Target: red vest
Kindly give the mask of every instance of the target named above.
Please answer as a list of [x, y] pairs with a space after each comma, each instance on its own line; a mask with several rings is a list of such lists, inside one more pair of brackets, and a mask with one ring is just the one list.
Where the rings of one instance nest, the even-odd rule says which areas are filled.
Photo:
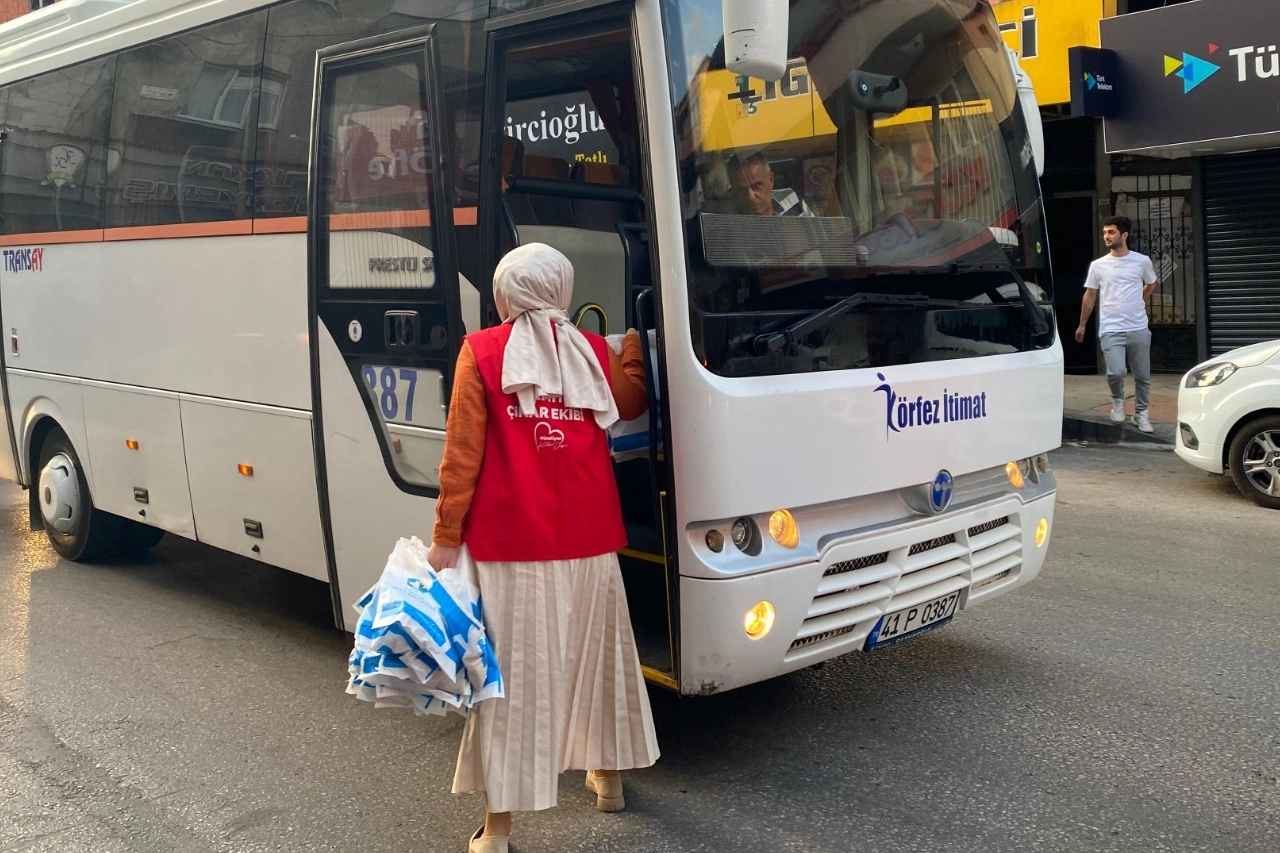
[[[622, 549], [627, 542], [606, 435], [590, 411], [566, 408], [559, 400], [538, 399], [535, 416], [523, 416], [516, 396], [501, 391], [502, 361], [513, 326], [506, 324], [467, 335], [485, 390], [488, 418], [483, 462], [474, 498], [464, 526], [463, 539], [474, 559], [482, 561], [549, 561], [592, 557]], [[608, 379], [609, 367], [607, 343], [597, 335], [585, 334]]]

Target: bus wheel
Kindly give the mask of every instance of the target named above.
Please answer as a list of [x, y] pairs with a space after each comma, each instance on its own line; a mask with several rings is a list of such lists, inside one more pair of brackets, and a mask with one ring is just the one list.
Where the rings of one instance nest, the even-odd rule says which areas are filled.
[[140, 556], [148, 551], [162, 540], [165, 534], [163, 529], [144, 524], [131, 520], [122, 519], [119, 544], [117, 550], [120, 555], [130, 557]]
[[53, 547], [62, 557], [74, 561], [90, 561], [113, 555], [120, 538], [120, 519], [95, 509], [77, 456], [68, 438], [60, 428], [54, 428], [46, 437], [39, 456], [38, 498], [44, 528]]

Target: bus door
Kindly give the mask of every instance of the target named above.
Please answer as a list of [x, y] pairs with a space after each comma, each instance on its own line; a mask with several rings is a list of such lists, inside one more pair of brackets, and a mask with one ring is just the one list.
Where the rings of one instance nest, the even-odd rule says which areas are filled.
[[[645, 349], [650, 401], [661, 399], [661, 351], [649, 238], [643, 122], [638, 107], [639, 70], [630, 3], [620, 3], [580, 14], [556, 14], [554, 8], [518, 16], [509, 27], [501, 18], [491, 23], [486, 111], [486, 168], [481, 177], [480, 223], [486, 268], [491, 272], [501, 255], [516, 246], [538, 241], [556, 247], [572, 261], [576, 273], [572, 316], [584, 330], [615, 336], [637, 327], [649, 345]], [[630, 425], [628, 434], [614, 442], [615, 469], [630, 545], [619, 555], [642, 663], [650, 680], [675, 688], [677, 679], [676, 580], [668, 522], [672, 517], [662, 443], [662, 407], [653, 405], [647, 422]]]
[[437, 497], [451, 375], [460, 344], [461, 324], [449, 176], [440, 156], [445, 152], [436, 46], [431, 26], [326, 49], [320, 53], [316, 78], [309, 229], [314, 420], [317, 468], [336, 621], [352, 629], [356, 615], [351, 606], [377, 579], [398, 537], [416, 535], [429, 542], [434, 516], [432, 498]]

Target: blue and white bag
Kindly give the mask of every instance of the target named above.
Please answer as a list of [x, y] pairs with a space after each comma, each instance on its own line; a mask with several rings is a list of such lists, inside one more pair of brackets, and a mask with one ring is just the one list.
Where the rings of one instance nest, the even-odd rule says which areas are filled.
[[355, 634], [355, 646], [348, 660], [348, 693], [377, 706], [409, 708], [420, 714], [443, 714], [451, 710], [464, 715], [476, 702], [503, 696], [503, 683], [494, 652], [483, 625], [481, 600], [468, 552], [463, 547], [457, 567], [439, 574], [426, 562], [427, 546], [417, 538], [398, 540], [379, 581], [355, 605], [359, 618]]

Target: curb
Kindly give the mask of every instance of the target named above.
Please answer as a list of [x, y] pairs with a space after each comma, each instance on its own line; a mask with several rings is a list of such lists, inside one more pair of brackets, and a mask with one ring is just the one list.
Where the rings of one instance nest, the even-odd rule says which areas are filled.
[[1160, 448], [1172, 449], [1175, 445], [1174, 441], [1143, 432], [1125, 423], [1102, 422], [1067, 416], [1063, 416], [1062, 441], [1079, 441], [1110, 444], [1136, 444], [1153, 445]]

